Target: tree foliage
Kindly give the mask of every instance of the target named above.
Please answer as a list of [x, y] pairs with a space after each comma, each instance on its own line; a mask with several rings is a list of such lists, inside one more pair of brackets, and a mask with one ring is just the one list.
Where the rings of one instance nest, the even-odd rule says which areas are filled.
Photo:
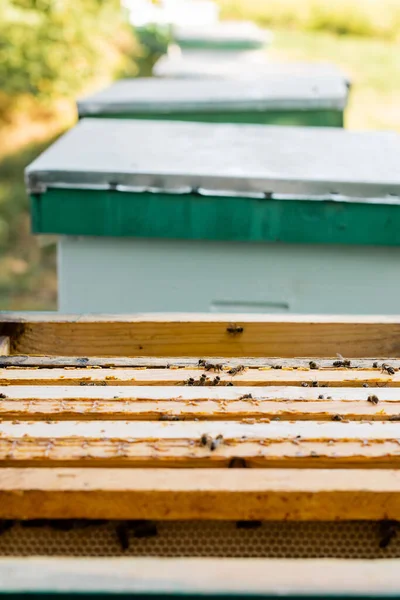
[[111, 70], [124, 68], [123, 62], [127, 55], [121, 41], [130, 44], [128, 28], [124, 22], [119, 0], [0, 0], [0, 90], [7, 95], [29, 94], [42, 98], [72, 96], [85, 87], [92, 78], [109, 75]]

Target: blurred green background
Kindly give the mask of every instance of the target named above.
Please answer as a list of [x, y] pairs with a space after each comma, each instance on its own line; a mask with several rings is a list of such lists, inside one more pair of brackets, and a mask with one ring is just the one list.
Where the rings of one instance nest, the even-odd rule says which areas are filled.
[[[166, 40], [151, 29], [136, 37], [128, 24], [118, 0], [0, 0], [0, 310], [54, 309], [56, 305], [56, 269], [55, 240], [48, 237], [38, 238], [30, 235], [29, 206], [24, 188], [23, 168], [58, 135], [73, 124], [76, 118], [74, 103], [76, 96], [94, 90], [119, 77], [150, 74], [152, 66], [164, 50]], [[353, 80], [350, 104], [346, 116], [346, 127], [354, 129], [400, 129], [400, 0], [219, 0], [224, 18], [251, 19], [274, 30], [275, 38], [269, 52], [269, 60], [289, 61], [333, 62], [343, 68]]]

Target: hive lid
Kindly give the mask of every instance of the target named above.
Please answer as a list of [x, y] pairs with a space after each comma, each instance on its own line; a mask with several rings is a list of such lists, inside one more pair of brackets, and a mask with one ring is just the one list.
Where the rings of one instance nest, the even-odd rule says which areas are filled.
[[208, 79], [198, 79], [194, 80], [176, 79], [169, 80], [145, 78], [120, 80], [107, 88], [78, 102], [79, 116], [102, 114], [169, 113], [182, 113], [195, 110], [202, 112], [234, 111], [311, 110], [344, 110], [347, 101], [348, 87], [344, 78], [331, 74], [325, 76], [311, 75], [289, 76], [285, 74], [271, 73], [261, 78], [247, 80], [244, 86], [242, 81], [231, 79], [216, 80]]
[[178, 45], [184, 48], [202, 49], [239, 50], [243, 50], [261, 48], [269, 43], [272, 38], [271, 32], [260, 28], [254, 23], [245, 21], [223, 21], [210, 24], [206, 26], [184, 25], [173, 25], [173, 35]]
[[400, 196], [400, 135], [389, 132], [354, 132], [332, 128], [269, 127], [265, 126], [101, 119], [83, 119], [80, 123], [49, 148], [26, 169], [27, 186], [31, 193], [40, 193], [51, 187], [144, 191], [148, 189], [176, 193], [195, 192], [212, 194], [265, 196], [270, 194], [294, 197], [320, 198], [332, 194], [339, 200], [343, 197], [369, 199], [373, 198], [392, 203], [395, 196]]
[[335, 65], [330, 63], [276, 62], [267, 62], [262, 55], [252, 56], [245, 59], [236, 60], [212, 61], [197, 54], [183, 57], [171, 54], [160, 58], [154, 66], [153, 74], [158, 77], [183, 78], [203, 78], [214, 79], [221, 78], [228, 79], [233, 78], [241, 81], [245, 80], [269, 78], [273, 75], [279, 75], [288, 78], [296, 78], [300, 77], [311, 78], [321, 77], [326, 78], [336, 78], [345, 80], [346, 84], [350, 83], [350, 77]]

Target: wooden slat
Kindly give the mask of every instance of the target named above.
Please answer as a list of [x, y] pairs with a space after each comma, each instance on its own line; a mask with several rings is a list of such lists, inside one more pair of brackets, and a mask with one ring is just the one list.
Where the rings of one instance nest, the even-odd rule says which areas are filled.
[[50, 421], [46, 422], [0, 422], [0, 438], [7, 436], [15, 438], [68, 438], [83, 437], [96, 440], [101, 439], [106, 432], [107, 439], [125, 439], [134, 441], [167, 439], [187, 441], [200, 438], [203, 432], [215, 436], [222, 433], [226, 440], [272, 440], [291, 439], [300, 436], [304, 439], [315, 440], [329, 439], [342, 440], [359, 440], [365, 439], [374, 440], [397, 439], [400, 435], [400, 427], [397, 423], [377, 422], [371, 426], [369, 422], [342, 423], [296, 422], [282, 423], [278, 421], [267, 423], [245, 423], [219, 422], [199, 423], [194, 421], [181, 423], [177, 422], [147, 422], [141, 423], [105, 421], [81, 422], [66, 423], [61, 421]]
[[[185, 367], [194, 368], [198, 367], [199, 357], [175, 357], [171, 356], [161, 357], [81, 357], [47, 356], [11, 355], [0, 357], [0, 367], [37, 367], [41, 368], [88, 367], [92, 366], [130, 368], [144, 367], [149, 368], [168, 368]], [[231, 367], [243, 365], [247, 368], [255, 368], [264, 367], [292, 369], [302, 368], [309, 369], [310, 358], [276, 358], [264, 357], [260, 358], [244, 357], [237, 358], [215, 357], [201, 357], [207, 362], [227, 365]], [[383, 360], [379, 358], [357, 359], [351, 359], [351, 368], [372, 369], [375, 362], [379, 364], [379, 370]], [[338, 357], [333, 358], [318, 358], [312, 362], [317, 362], [318, 369], [333, 368], [333, 363], [337, 361]], [[385, 360], [391, 364], [395, 369], [400, 369], [400, 359], [390, 358]]]
[[[332, 357], [339, 353], [349, 358], [362, 358], [375, 356], [400, 358], [400, 318], [386, 317], [277, 316], [255, 315], [175, 315], [105, 316], [74, 316], [64, 317], [53, 314], [38, 315], [30, 314], [14, 315], [1, 315], [0, 335], [11, 336], [11, 352], [15, 354], [43, 354], [88, 357], [86, 356], [222, 356], [226, 357], [243, 356], [279, 356], [285, 358], [300, 356]], [[230, 333], [233, 324], [241, 329], [239, 334]]]
[[[46, 369], [24, 368], [0, 369], [0, 386], [12, 385], [78, 385], [101, 384], [113, 386], [118, 385], [178, 385], [185, 386], [190, 378], [199, 381], [200, 376], [204, 373], [204, 369], [148, 369], [92, 368], [63, 369], [55, 368]], [[309, 385], [346, 386], [360, 386], [364, 383], [379, 386], [400, 386], [400, 371], [396, 371], [392, 376], [375, 369], [367, 370], [338, 369], [326, 370], [279, 370], [267, 368], [249, 369], [236, 375], [230, 375], [228, 371], [223, 371], [219, 373], [210, 372], [206, 373], [210, 385], [216, 376], [220, 377], [220, 387], [225, 383], [231, 383], [235, 385], [251, 386], [280, 385], [284, 386], [305, 384]]]
[[[130, 387], [32, 386], [7, 386], [6, 398], [0, 400], [0, 419], [9, 420], [55, 419], [60, 420], [97, 420], [102, 419], [121, 420], [153, 420], [173, 418], [189, 420], [197, 419], [212, 420], [269, 419], [294, 420], [330, 420], [334, 417], [352, 420], [400, 420], [400, 390], [396, 388], [333, 388], [322, 390], [318, 388], [288, 387], [237, 387], [171, 387], [146, 386]], [[379, 396], [378, 405], [367, 401], [371, 393]], [[250, 394], [252, 399], [242, 399]]]
[[400, 519], [400, 472], [396, 470], [336, 470], [333, 477], [332, 470], [251, 470], [242, 469], [239, 476], [236, 470], [161, 470], [53, 469], [9, 469], [0, 470], [0, 519], [59, 518], [120, 519], [160, 519], [164, 520], [211, 519], [236, 520], [240, 519], [261, 520], [361, 520]]
[[111, 558], [43, 558], [32, 557], [28, 558], [0, 558], [0, 590], [15, 594], [26, 593], [40, 595], [57, 593], [78, 594], [96, 594], [118, 596], [122, 592], [130, 597], [150, 595], [200, 596], [232, 595], [243, 597], [253, 596], [264, 597], [364, 597], [398, 597], [400, 593], [399, 559], [379, 560], [318, 559], [214, 558]]
[[[348, 423], [301, 421], [296, 422], [242, 423], [225, 421], [153, 422], [96, 421], [84, 422], [52, 421], [44, 422], [5, 422], [0, 423], [0, 465], [5, 466], [75, 466], [188, 467], [228, 467], [236, 457], [244, 459], [249, 467], [331, 467], [393, 468], [400, 465], [399, 425], [395, 423], [379, 422], [354, 422]], [[214, 440], [221, 435], [222, 439], [213, 450], [208, 443], [204, 446], [200, 440], [204, 434]]]

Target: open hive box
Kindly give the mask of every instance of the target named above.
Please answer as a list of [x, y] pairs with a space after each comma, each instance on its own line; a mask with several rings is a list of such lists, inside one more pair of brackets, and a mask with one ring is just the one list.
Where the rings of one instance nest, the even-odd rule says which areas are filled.
[[400, 555], [397, 521], [400, 515], [400, 319], [388, 318], [217, 316], [80, 317], [1, 315], [0, 420], [0, 587], [3, 592], [70, 592], [190, 595], [386, 595], [400, 592], [400, 577], [397, 560], [368, 561], [373, 558], [397, 559]]

